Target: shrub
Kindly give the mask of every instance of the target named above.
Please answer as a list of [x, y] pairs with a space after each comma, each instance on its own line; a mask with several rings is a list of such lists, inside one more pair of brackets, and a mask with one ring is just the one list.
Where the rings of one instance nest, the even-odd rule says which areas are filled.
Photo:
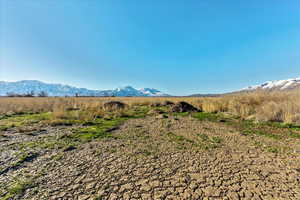
[[104, 110], [107, 111], [112, 111], [121, 110], [125, 108], [126, 104], [122, 102], [118, 101], [107, 101], [109, 102], [105, 102], [103, 105]]

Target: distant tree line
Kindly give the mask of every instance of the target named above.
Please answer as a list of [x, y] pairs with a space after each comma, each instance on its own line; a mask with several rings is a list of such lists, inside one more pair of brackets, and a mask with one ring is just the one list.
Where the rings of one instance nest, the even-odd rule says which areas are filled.
[[43, 91], [38, 92], [38, 93], [33, 92], [35, 91], [30, 91], [32, 92], [29, 92], [21, 94], [16, 93], [12, 92], [8, 92], [6, 95], [6, 96], [11, 97], [48, 97], [48, 96], [47, 92]]

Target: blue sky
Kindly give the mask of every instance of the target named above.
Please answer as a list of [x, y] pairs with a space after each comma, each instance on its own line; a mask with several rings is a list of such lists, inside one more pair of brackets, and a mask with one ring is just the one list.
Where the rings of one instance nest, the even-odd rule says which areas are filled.
[[183, 95], [195, 93], [212, 93], [227, 92], [269, 80], [273, 80], [300, 77], [300, 0], [294, 0], [285, 1], [279, 0], [253, 0], [249, 1], [233, 0], [150, 0], [41, 0], [0, 0], [0, 80], [13, 81], [27, 79], [35, 79], [48, 82], [64, 83], [76, 86], [94, 89], [108, 89], [128, 85], [136, 87], [153, 87], [175, 95]]

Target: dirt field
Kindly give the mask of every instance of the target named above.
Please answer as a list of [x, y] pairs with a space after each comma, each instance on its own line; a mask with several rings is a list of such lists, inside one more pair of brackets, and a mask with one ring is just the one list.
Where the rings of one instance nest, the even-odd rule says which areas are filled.
[[166, 107], [135, 106], [128, 111], [130, 115], [98, 117], [91, 121], [65, 120], [58, 121], [51, 118], [52, 113], [3, 115], [0, 121], [0, 199], [76, 199], [80, 200], [91, 199], [268, 199], [300, 199], [300, 127], [278, 123], [259, 123], [224, 114], [214, 114], [201, 112], [187, 113], [170, 113]]

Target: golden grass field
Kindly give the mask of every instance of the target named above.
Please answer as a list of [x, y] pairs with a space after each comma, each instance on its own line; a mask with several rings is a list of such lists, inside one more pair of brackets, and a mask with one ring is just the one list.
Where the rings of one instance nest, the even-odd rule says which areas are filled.
[[251, 119], [261, 121], [266, 121], [292, 123], [300, 123], [300, 91], [286, 92], [269, 92], [257, 91], [259, 92], [244, 93], [225, 95], [218, 97], [76, 97], [64, 97], [22, 98], [15, 97], [17, 98], [6, 97], [0, 98], [0, 114], [5, 115], [5, 114], [26, 113], [53, 112], [53, 114], [59, 116], [64, 115], [65, 111], [72, 109], [80, 109], [84, 114], [82, 115], [92, 115], [101, 113], [103, 110], [102, 106], [104, 102], [111, 101], [121, 101], [129, 106], [140, 105], [147, 105], [160, 104], [167, 100], [175, 103], [181, 101], [185, 101], [193, 105], [204, 112], [216, 113], [220, 112], [229, 113], [245, 119]]

